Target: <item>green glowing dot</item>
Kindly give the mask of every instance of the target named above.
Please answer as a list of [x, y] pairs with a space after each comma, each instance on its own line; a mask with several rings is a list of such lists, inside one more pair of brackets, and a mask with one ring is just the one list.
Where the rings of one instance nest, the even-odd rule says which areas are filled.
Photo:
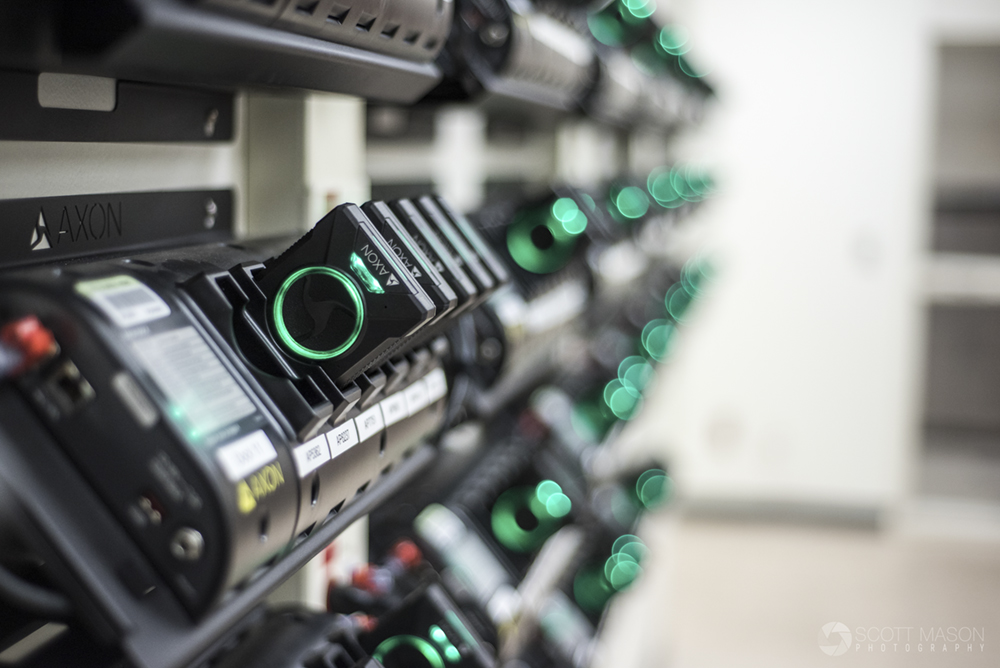
[[565, 494], [559, 493], [551, 495], [544, 503], [547, 511], [553, 518], [561, 518], [566, 516], [570, 511], [572, 507], [571, 500]]
[[674, 208], [682, 203], [680, 195], [672, 184], [670, 171], [666, 169], [658, 169], [651, 173], [647, 179], [647, 188], [654, 199], [659, 205], [669, 208]]
[[689, 50], [689, 46], [687, 42], [687, 34], [683, 29], [673, 26], [671, 27], [664, 27], [659, 33], [657, 41], [664, 51], [672, 55], [681, 55], [685, 53]]
[[545, 504], [552, 495], [563, 493], [560, 485], [554, 481], [550, 480], [544, 480], [536, 485], [535, 493], [538, 500]]
[[653, 368], [642, 356], [629, 356], [620, 363], [618, 370], [618, 377], [623, 386], [636, 396], [642, 392], [652, 378], [653, 374]]
[[630, 534], [624, 534], [615, 540], [612, 547], [612, 553], [615, 554], [620, 553], [626, 547], [631, 544], [637, 543], [642, 544], [641, 539], [637, 536]]
[[568, 197], [558, 198], [552, 205], [551, 208], [552, 215], [561, 222], [565, 222], [573, 219], [580, 210], [574, 200]]
[[619, 0], [623, 8], [634, 17], [644, 19], [652, 16], [656, 9], [656, 3], [652, 0]]
[[585, 231], [588, 223], [588, 220], [585, 214], [578, 209], [570, 219], [560, 221], [563, 228], [569, 235], [578, 235]]
[[617, 195], [614, 200], [615, 206], [622, 215], [630, 219], [636, 219], [645, 215], [649, 208], [649, 200], [645, 193], [640, 188], [633, 186], [629, 186], [622, 189]]
[[642, 341], [643, 347], [654, 361], [663, 361], [670, 352], [676, 327], [665, 320], [653, 320], [644, 327], [642, 335]]
[[627, 387], [618, 379], [614, 379], [605, 386], [604, 393], [604, 398], [605, 402], [611, 411], [618, 419], [625, 420], [630, 420], [638, 414], [638, 410], [641, 404], [641, 398], [637, 396], [634, 389]]
[[440, 644], [448, 641], [447, 635], [445, 633], [439, 626], [435, 624], [430, 627], [429, 632], [431, 639]]
[[350, 268], [361, 281], [364, 287], [370, 292], [377, 294], [383, 294], [384, 290], [366, 266], [363, 259], [355, 253], [352, 253], [350, 257]]
[[451, 663], [457, 663], [461, 659], [461, 655], [458, 649], [452, 645], [449, 645], [445, 650], [445, 658]]
[[637, 406], [637, 399], [629, 388], [623, 388], [615, 392], [610, 403], [611, 409], [617, 417], [624, 420], [631, 419]]
[[678, 60], [678, 67], [684, 74], [692, 78], [703, 78], [704, 74], [694, 69], [686, 59], [679, 55]]
[[418, 651], [432, 668], [444, 668], [444, 662], [440, 654], [430, 642], [422, 638], [411, 635], [398, 635], [389, 638], [381, 642], [376, 648], [371, 657], [379, 663], [385, 665], [387, 657], [402, 647], [409, 646]]
[[673, 484], [671, 480], [662, 469], [651, 469], [644, 472], [639, 477], [636, 484], [636, 493], [643, 506], [648, 509], [654, 508], [664, 503], [671, 496]]
[[627, 587], [638, 578], [642, 571], [641, 567], [636, 562], [625, 560], [620, 560], [614, 567], [608, 580], [614, 589], [620, 591]]
[[670, 287], [665, 298], [665, 304], [667, 311], [673, 318], [679, 322], [683, 320], [685, 314], [693, 299], [692, 295], [687, 291], [681, 283], [676, 283]]
[[644, 560], [648, 553], [648, 549], [642, 541], [636, 540], [625, 544], [618, 550], [617, 554], [620, 560], [630, 560], [636, 563], [640, 563]]

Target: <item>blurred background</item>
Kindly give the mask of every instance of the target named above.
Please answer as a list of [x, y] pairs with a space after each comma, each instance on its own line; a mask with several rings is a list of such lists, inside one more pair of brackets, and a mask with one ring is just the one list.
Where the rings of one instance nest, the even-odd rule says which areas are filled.
[[[628, 427], [620, 446], [634, 454], [653, 453], [669, 462], [677, 493], [670, 511], [648, 518], [641, 533], [654, 556], [643, 580], [614, 607], [597, 665], [642, 666], [996, 666], [1000, 657], [1000, 442], [1000, 3], [982, 0], [796, 2], [792, 0], [661, 0], [655, 9], [687, 32], [690, 59], [716, 87], [702, 123], [676, 134], [660, 131], [621, 133], [590, 121], [526, 119], [481, 106], [451, 105], [433, 111], [316, 97], [303, 103], [316, 113], [354, 113], [366, 139], [356, 146], [338, 132], [342, 155], [307, 189], [319, 210], [341, 199], [391, 199], [434, 189], [467, 211], [557, 180], [587, 188], [623, 172], [643, 174], [664, 163], [684, 162], [712, 171], [717, 193], [669, 235], [670, 252], [681, 259], [704, 254], [715, 270], [705, 297], [691, 308], [641, 416]], [[275, 206], [276, 178], [294, 178], [277, 162], [248, 178], [272, 186], [249, 189], [248, 222], [252, 232]], [[247, 102], [249, 129], [274, 127], [274, 114], [300, 113], [301, 101], [252, 94]], [[819, 646], [836, 645], [841, 623], [851, 632], [849, 653], [830, 657]]]
[[[713, 270], [700, 299], [689, 308], [640, 416], [626, 428], [618, 446], [639, 460], [649, 454], [667, 463], [676, 487], [670, 507], [645, 518], [639, 533], [652, 550], [643, 580], [616, 600], [594, 666], [676, 667], [1000, 666], [1000, 3], [996, 0], [631, 0], [654, 11], [684, 36], [689, 60], [715, 89], [698, 123], [624, 130], [577, 115], [525, 115], [491, 104], [390, 105], [342, 95], [242, 88], [237, 96], [235, 141], [219, 145], [0, 141], [0, 199], [132, 190], [234, 187], [237, 229], [249, 236], [304, 230], [338, 203], [387, 200], [437, 191], [464, 213], [559, 182], [591, 190], [622, 174], [645, 175], [662, 165], [684, 163], [713, 174], [715, 193], [660, 240], [674, 259], [704, 258]], [[289, 596], [322, 602], [325, 592], [308, 570]], [[364, 524], [337, 540], [341, 553], [364, 552]], [[351, 563], [331, 566], [349, 579]]]

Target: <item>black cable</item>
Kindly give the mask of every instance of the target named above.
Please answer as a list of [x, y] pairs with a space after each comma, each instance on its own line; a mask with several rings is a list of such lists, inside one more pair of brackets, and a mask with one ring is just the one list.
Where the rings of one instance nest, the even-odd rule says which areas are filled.
[[62, 594], [24, 580], [0, 565], [0, 598], [10, 604], [27, 612], [46, 618], [66, 618], [72, 613], [72, 606], [69, 599]]

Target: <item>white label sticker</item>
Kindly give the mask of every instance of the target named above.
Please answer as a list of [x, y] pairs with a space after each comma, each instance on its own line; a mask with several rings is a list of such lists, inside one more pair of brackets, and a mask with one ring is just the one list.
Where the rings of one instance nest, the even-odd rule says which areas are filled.
[[355, 418], [355, 421], [360, 441], [366, 440], [373, 435], [381, 431], [385, 425], [380, 407], [376, 405]]
[[352, 419], [337, 427], [326, 434], [332, 457], [338, 456], [359, 442], [358, 430], [355, 424], [355, 420]]
[[221, 467], [229, 479], [234, 482], [241, 479], [277, 458], [275, 449], [266, 435], [263, 431], [259, 430], [219, 448], [216, 452], [216, 457]]
[[304, 477], [331, 459], [330, 451], [326, 439], [324, 435], [321, 435], [293, 449], [293, 454], [300, 477]]
[[134, 342], [133, 349], [149, 374], [166, 396], [170, 404], [168, 412], [172, 419], [183, 427], [190, 439], [200, 439], [223, 427], [255, 412], [254, 405], [194, 328], [185, 327], [156, 334]]
[[414, 415], [424, 408], [430, 403], [428, 390], [425, 381], [421, 379], [408, 386], [403, 392], [406, 402], [407, 409], [410, 416]]
[[170, 315], [171, 310], [164, 300], [151, 289], [132, 276], [120, 275], [76, 283], [75, 290], [89, 299], [99, 308], [119, 327], [126, 328], [156, 320]]
[[398, 392], [393, 395], [383, 400], [379, 403], [385, 423], [387, 427], [407, 417], [408, 415], [406, 400], [403, 392]]
[[436, 368], [427, 374], [423, 379], [426, 384], [428, 391], [428, 401], [432, 403], [445, 396], [447, 392], [447, 381], [444, 371], [440, 368]]

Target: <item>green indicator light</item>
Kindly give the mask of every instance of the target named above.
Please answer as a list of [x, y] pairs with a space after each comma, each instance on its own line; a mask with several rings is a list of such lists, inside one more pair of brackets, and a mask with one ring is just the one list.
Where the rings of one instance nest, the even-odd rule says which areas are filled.
[[541, 501], [545, 505], [551, 496], [562, 493], [561, 485], [551, 480], [544, 480], [536, 486], [535, 494], [539, 501]]
[[433, 668], [445, 668], [444, 661], [440, 654], [430, 642], [417, 636], [409, 635], [401, 635], [388, 638], [378, 645], [371, 657], [387, 668], [409, 666], [414, 665], [403, 656], [395, 662], [388, 660], [390, 656], [406, 648], [414, 650]]
[[672, 481], [662, 469], [649, 469], [639, 476], [636, 485], [636, 493], [643, 506], [648, 509], [652, 509], [663, 504], [672, 495], [673, 487]]
[[451, 663], [456, 663], [461, 660], [461, 655], [459, 651], [456, 647], [452, 645], [448, 645], [445, 649], [445, 658]]
[[[286, 278], [275, 296], [272, 313], [279, 338], [285, 346], [298, 355], [311, 359], [330, 359], [341, 355], [354, 345], [361, 333], [365, 316], [363, 298], [356, 285], [346, 274], [335, 268], [324, 266], [313, 266], [300, 269]], [[299, 343], [292, 335], [285, 321], [284, 310], [285, 301], [289, 291], [298, 281], [305, 279], [310, 276], [324, 276], [335, 279], [346, 293], [355, 311], [352, 329], [343, 342], [331, 349], [319, 350], [309, 348]]]
[[566, 516], [570, 511], [572, 507], [571, 500], [565, 494], [557, 493], [550, 496], [545, 502], [546, 511], [554, 518], [561, 518]]
[[[637, 18], [644, 19], [652, 16], [656, 9], [656, 3], [652, 0], [619, 0], [620, 4], [628, 13]], [[625, 16], [624, 11], [622, 16]]]
[[649, 200], [645, 193], [637, 187], [633, 186], [629, 186], [622, 189], [617, 195], [614, 200], [616, 207], [621, 214], [627, 218], [632, 219], [636, 219], [645, 215], [649, 208]]
[[683, 56], [678, 56], [678, 66], [682, 73], [692, 78], [702, 78], [706, 74], [696, 71]]
[[668, 208], [675, 208], [683, 204], [683, 199], [674, 187], [671, 180], [671, 173], [668, 169], [663, 168], [652, 171], [647, 180], [647, 188], [654, 199], [659, 205]]
[[620, 550], [616, 553], [620, 560], [630, 560], [636, 563], [641, 563], [645, 558], [648, 553], [648, 548], [638, 539], [622, 546]]
[[685, 53], [689, 50], [688, 39], [686, 32], [681, 28], [674, 26], [664, 27], [658, 34], [657, 42], [664, 51], [672, 55], [681, 55]]
[[629, 545], [635, 543], [642, 544], [641, 539], [634, 535], [630, 534], [624, 534], [615, 540], [612, 547], [612, 553], [616, 554], [620, 552]]
[[678, 283], [670, 287], [665, 298], [665, 304], [667, 311], [673, 318], [679, 322], [683, 321], [684, 316], [693, 299], [691, 294], [685, 289], [682, 284]]
[[630, 420], [638, 414], [641, 403], [641, 399], [633, 389], [625, 386], [620, 380], [616, 379], [608, 382], [604, 389], [604, 400], [611, 411], [619, 420]]
[[580, 210], [573, 199], [566, 197], [557, 199], [552, 205], [551, 208], [552, 215], [561, 222], [565, 222], [573, 219]]
[[642, 335], [642, 343], [645, 350], [654, 361], [661, 361], [667, 357], [671, 349], [676, 328], [666, 320], [653, 320], [644, 327]]
[[653, 368], [642, 356], [629, 356], [620, 363], [618, 370], [618, 377], [623, 386], [637, 397], [647, 386], [653, 375]]
[[377, 294], [383, 294], [384, 290], [366, 266], [362, 258], [355, 253], [351, 253], [350, 264], [351, 269], [369, 292]]
[[614, 589], [620, 591], [627, 587], [638, 578], [642, 571], [638, 563], [628, 560], [620, 560], [613, 568], [608, 579]]
[[586, 229], [588, 222], [586, 215], [581, 211], [577, 210], [570, 220], [562, 220], [561, 223], [564, 230], [569, 234], [575, 236], [583, 233]]
[[429, 634], [432, 640], [439, 644], [446, 642], [448, 642], [447, 636], [443, 630], [437, 625], [432, 625], [429, 630]]

